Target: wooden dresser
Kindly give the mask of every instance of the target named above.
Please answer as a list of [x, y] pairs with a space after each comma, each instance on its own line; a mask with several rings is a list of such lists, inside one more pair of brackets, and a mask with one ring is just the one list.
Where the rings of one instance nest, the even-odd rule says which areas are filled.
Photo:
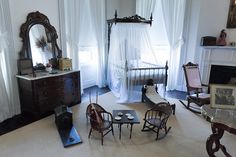
[[80, 83], [80, 71], [57, 71], [57, 74], [49, 74], [45, 72], [36, 73], [36, 77], [28, 76], [17, 75], [20, 96], [21, 106], [21, 113], [29, 113], [39, 118], [50, 113], [53, 113], [55, 107], [62, 105], [71, 106], [77, 104], [81, 102]]

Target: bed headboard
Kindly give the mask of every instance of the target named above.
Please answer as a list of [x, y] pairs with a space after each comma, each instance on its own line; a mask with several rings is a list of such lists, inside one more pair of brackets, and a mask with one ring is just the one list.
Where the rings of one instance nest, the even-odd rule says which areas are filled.
[[152, 23], [152, 15], [151, 13], [150, 20], [146, 20], [146, 19], [136, 14], [136, 15], [128, 17], [118, 18], [117, 15], [117, 11], [115, 11], [115, 17], [112, 19], [107, 20], [108, 25], [112, 25], [113, 23], [117, 24], [115, 23], [146, 23], [151, 25]]

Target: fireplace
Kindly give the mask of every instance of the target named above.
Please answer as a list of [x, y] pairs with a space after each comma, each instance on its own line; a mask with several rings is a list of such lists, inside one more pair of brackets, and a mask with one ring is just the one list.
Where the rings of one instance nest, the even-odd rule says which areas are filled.
[[210, 76], [209, 80], [209, 84], [221, 84], [236, 83], [236, 66], [232, 66], [218, 65], [211, 65]]
[[234, 81], [235, 79], [236, 81], [236, 46], [203, 46], [202, 48], [201, 55], [199, 55], [199, 63], [200, 71], [202, 78], [202, 82], [206, 84], [215, 83], [221, 83], [223, 84], [228, 83], [231, 78], [235, 77]]

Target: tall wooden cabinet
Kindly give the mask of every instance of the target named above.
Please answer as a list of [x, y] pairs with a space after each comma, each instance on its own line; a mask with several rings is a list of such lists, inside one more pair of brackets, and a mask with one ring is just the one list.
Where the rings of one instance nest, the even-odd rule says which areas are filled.
[[35, 77], [27, 76], [23, 76], [17, 75], [18, 81], [22, 113], [28, 113], [32, 114], [37, 117], [41, 117], [53, 111], [56, 106], [62, 105], [71, 106], [77, 104], [81, 102], [80, 83], [80, 71], [70, 71], [64, 72], [59, 70], [57, 74], [48, 74], [40, 73]]

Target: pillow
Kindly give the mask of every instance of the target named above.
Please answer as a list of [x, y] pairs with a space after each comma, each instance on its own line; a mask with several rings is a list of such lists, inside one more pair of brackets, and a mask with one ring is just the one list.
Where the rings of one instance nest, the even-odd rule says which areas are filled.
[[149, 94], [156, 94], [156, 86], [155, 85], [149, 86], [151, 85], [146, 85], [145, 89], [146, 87], [146, 93]]

